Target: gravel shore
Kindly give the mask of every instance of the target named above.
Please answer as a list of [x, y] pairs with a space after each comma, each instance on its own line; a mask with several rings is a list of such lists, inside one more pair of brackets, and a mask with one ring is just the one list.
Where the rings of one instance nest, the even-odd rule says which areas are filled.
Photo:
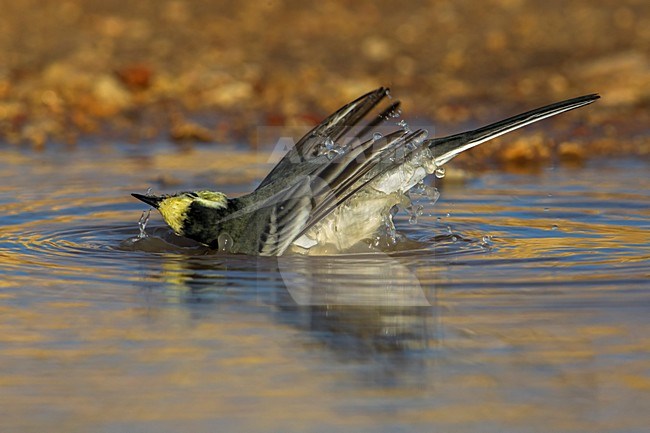
[[581, 94], [597, 92], [604, 97], [596, 104], [543, 126], [470, 153], [466, 161], [492, 160], [506, 163], [527, 164], [551, 158], [579, 162], [593, 155], [649, 155], [650, 151], [650, 3], [641, 1], [535, 0], [449, 1], [411, 2], [406, 5], [388, 1], [326, 2], [276, 1], [162, 1], [72, 0], [60, 1], [18, 0], [4, 3], [0, 21], [0, 144], [42, 148], [54, 142], [72, 144], [85, 140], [125, 140], [144, 143], [169, 139], [181, 142], [240, 143], [258, 147], [259, 127], [309, 127], [344, 103], [380, 85], [388, 85], [403, 103], [405, 119], [434, 126], [436, 136], [470, 127], [534, 107]]

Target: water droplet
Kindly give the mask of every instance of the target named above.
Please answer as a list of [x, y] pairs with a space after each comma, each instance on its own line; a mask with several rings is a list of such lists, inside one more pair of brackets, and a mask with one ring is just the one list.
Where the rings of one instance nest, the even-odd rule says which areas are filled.
[[401, 127], [404, 131], [404, 132], [409, 133], [411, 132], [411, 130], [408, 124], [405, 120], [400, 120], [402, 121], [397, 122], [397, 125]]
[[418, 215], [414, 213], [415, 214], [411, 214], [408, 221], [409, 223], [409, 224], [413, 225], [417, 224], [418, 220]]
[[388, 217], [390, 218], [385, 218], [384, 222], [389, 244], [393, 245], [397, 243], [397, 231], [393, 223], [392, 218]]
[[141, 239], [148, 237], [148, 236], [145, 230], [151, 215], [151, 209], [146, 210], [148, 211], [143, 211], [140, 218], [138, 222], [139, 229], [139, 233], [138, 238]]
[[487, 244], [491, 242], [491, 236], [487, 235], [485, 237], [484, 235], [482, 239], [483, 243]]
[[231, 236], [226, 232], [221, 232], [223, 233], [220, 233], [217, 240], [218, 246], [219, 251], [226, 252], [227, 252], [231, 251], [234, 244], [234, 242]]
[[436, 188], [426, 184], [422, 181], [417, 183], [408, 191], [407, 195], [410, 200], [410, 205], [405, 208], [410, 216], [410, 221], [412, 224], [417, 223], [417, 217], [426, 214], [432, 217], [433, 213], [433, 208], [440, 195]]
[[385, 89], [385, 94], [388, 99], [392, 99], [394, 97], [391, 94], [390, 89]]
[[442, 218], [441, 217], [437, 217], [436, 220], [439, 224], [442, 220]]
[[333, 141], [330, 137], [325, 137], [325, 139], [316, 149], [316, 155], [318, 156], [325, 155], [328, 159], [332, 160], [339, 155], [343, 154], [347, 151], [348, 147], [345, 145], [339, 145]]
[[558, 230], [559, 226], [558, 228], [558, 225], [553, 224], [551, 228], [553, 230]]
[[376, 247], [389, 247], [395, 245], [399, 241], [400, 237], [394, 225], [392, 215], [388, 215], [383, 217], [383, 225], [379, 228], [373, 241], [373, 245]]
[[452, 227], [448, 225], [447, 227], [447, 231], [449, 234], [453, 234], [453, 232]]
[[377, 141], [381, 139], [384, 136], [379, 132], [374, 132], [372, 137], [373, 141]]
[[402, 113], [401, 109], [397, 108], [388, 113], [388, 115], [389, 117], [394, 118], [398, 118], [400, 117]]
[[424, 194], [425, 190], [425, 185], [423, 181], [424, 180], [421, 180], [411, 188], [410, 192], [416, 194]]
[[152, 187], [148, 187], [146, 191], [145, 196], [149, 197], [153, 195], [152, 192]]
[[426, 194], [430, 200], [434, 203], [436, 203], [440, 196], [440, 193], [436, 187], [427, 186], [426, 190]]
[[446, 173], [446, 171], [444, 167], [441, 166], [436, 168], [434, 173], [437, 178], [444, 178]]
[[452, 236], [451, 238], [452, 242], [456, 242], [458, 239], [458, 237], [456, 236]]

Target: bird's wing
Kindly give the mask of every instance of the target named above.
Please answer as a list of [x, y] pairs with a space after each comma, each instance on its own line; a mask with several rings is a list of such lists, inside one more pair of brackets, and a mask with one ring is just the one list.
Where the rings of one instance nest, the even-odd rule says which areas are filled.
[[[328, 140], [335, 144], [352, 128], [360, 121], [383, 99], [389, 94], [389, 89], [382, 87], [362, 96], [341, 108], [318, 125], [302, 138], [298, 142], [278, 163], [258, 186], [258, 190], [276, 181], [286, 181], [286, 176], [293, 174], [299, 175], [307, 173], [301, 169], [296, 170], [292, 165], [305, 163], [319, 156], [319, 149]], [[375, 126], [387, 117], [390, 113], [387, 108], [373, 120]], [[395, 102], [390, 108], [396, 110], [400, 102]]]
[[223, 225], [243, 218], [249, 221], [240, 241], [253, 246], [260, 255], [281, 255], [291, 243], [342, 202], [373, 179], [374, 175], [368, 181], [363, 177], [384, 160], [393, 165], [392, 156], [407, 143], [422, 143], [426, 137], [421, 130], [410, 134], [401, 129], [380, 139], [367, 141], [352, 148], [347, 152], [317, 167], [314, 173], [294, 178], [291, 184], [269, 196], [256, 192], [234, 200], [238, 200], [237, 211], [230, 213], [219, 223]]
[[310, 179], [306, 177], [287, 190], [278, 198], [278, 202], [269, 206], [266, 213], [268, 216], [263, 226], [259, 232], [258, 249], [260, 255], [269, 256], [277, 256], [282, 254], [297, 237], [302, 230], [312, 210], [312, 195], [310, 187]]
[[[261, 199], [253, 194], [232, 200], [237, 201], [236, 211], [230, 213], [218, 222], [225, 228], [230, 224], [242, 228], [238, 241], [245, 245], [245, 250], [254, 250], [261, 255], [268, 256], [274, 256], [281, 255], [302, 230], [312, 210], [312, 203], [311, 178], [307, 176], [301, 176], [291, 185], [268, 197]], [[246, 221], [243, 225], [240, 221]]]
[[[261, 231], [260, 253], [266, 255], [282, 254], [289, 244], [306, 232], [349, 198], [382, 174], [403, 164], [415, 152], [424, 147], [431, 149], [436, 165], [442, 165], [463, 151], [494, 138], [540, 120], [586, 105], [598, 99], [599, 95], [589, 95], [553, 104], [515, 116], [475, 130], [443, 138], [426, 140], [427, 131], [421, 130], [410, 133], [400, 129], [378, 140], [373, 139], [362, 142], [331, 159], [313, 156], [309, 170], [299, 170], [294, 179], [277, 180], [284, 184], [281, 190], [261, 199], [265, 194], [259, 189], [250, 195], [252, 206], [264, 210], [266, 217], [258, 219], [266, 224]], [[334, 137], [339, 137], [352, 126], [341, 120], [346, 117], [356, 124], [385, 96], [386, 89], [380, 89], [364, 96], [344, 107], [321, 124], [315, 131], [327, 131]], [[387, 118], [387, 114], [396, 109], [395, 104], [382, 112], [355, 136], [360, 137]], [[321, 142], [311, 140], [309, 134], [296, 147], [311, 154]], [[273, 171], [265, 180], [266, 184], [274, 181]], [[277, 177], [284, 171], [291, 173], [291, 167], [284, 166], [288, 170], [278, 170]], [[294, 163], [285, 156], [286, 164]], [[274, 170], [281, 166], [282, 160]]]
[[[367, 142], [334, 160], [335, 163], [340, 159], [339, 164], [329, 164], [317, 173], [321, 185], [318, 189], [311, 185], [314, 192], [314, 208], [300, 235], [305, 233], [350, 197], [381, 175], [403, 163], [415, 152], [424, 147], [431, 149], [436, 165], [441, 166], [460, 153], [482, 143], [535, 122], [589, 104], [599, 98], [596, 93], [560, 102], [526, 112], [472, 131], [438, 139], [426, 140], [426, 131], [420, 130], [407, 135], [402, 129], [385, 137], [386, 141], [384, 146], [376, 147], [369, 147]], [[359, 158], [358, 154], [363, 154], [365, 158]]]
[[324, 168], [312, 182], [312, 188], [314, 195], [314, 208], [300, 235], [305, 233], [355, 193], [362, 189], [380, 175], [402, 163], [413, 152], [420, 148], [426, 137], [426, 131], [420, 130], [410, 133], [403, 130], [398, 130], [382, 138], [379, 142], [371, 140], [360, 145], [344, 156], [339, 164], [331, 164]]

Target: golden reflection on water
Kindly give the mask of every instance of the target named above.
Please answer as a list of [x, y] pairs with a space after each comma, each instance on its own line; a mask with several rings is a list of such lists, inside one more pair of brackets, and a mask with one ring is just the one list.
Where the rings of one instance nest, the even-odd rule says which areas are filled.
[[[82, 160], [64, 174], [53, 164], [14, 157], [0, 175], [8, 187], [0, 188], [0, 427], [9, 431], [398, 431], [554, 431], [643, 432], [648, 424], [650, 329], [647, 293], [647, 195], [626, 191], [624, 173], [619, 171], [620, 195], [611, 178], [590, 195], [560, 191], [588, 181], [563, 181], [559, 174], [548, 188], [555, 196], [538, 200], [539, 191], [522, 192], [542, 179], [507, 178], [524, 184], [521, 189], [494, 190], [487, 175], [484, 187], [445, 189], [436, 214], [404, 230], [421, 241], [418, 248], [385, 254], [270, 259], [206, 255], [204, 250], [168, 244], [158, 220], [150, 228], [149, 248], [122, 248], [122, 242], [137, 235], [140, 204], [127, 200], [132, 188], [150, 184], [153, 178], [140, 168], [172, 170], [167, 158]], [[207, 150], [178, 156], [180, 190], [197, 180], [192, 171], [198, 160], [209, 160], [210, 176], [225, 176]], [[443, 240], [431, 247], [433, 235], [445, 234], [447, 225], [467, 242]], [[255, 156], [242, 156], [241, 164], [263, 164]], [[12, 182], [36, 182], [24, 191]], [[479, 242], [484, 235], [492, 236], [489, 249]], [[572, 176], [593, 177], [588, 171]]]
[[[489, 299], [479, 294], [456, 299], [454, 291], [436, 290], [430, 307], [406, 307], [326, 305], [298, 307], [286, 298], [267, 305], [254, 296], [245, 296], [253, 305], [234, 307], [231, 299], [205, 304], [170, 304], [149, 298], [115, 299], [115, 303], [61, 299], [36, 301], [28, 306], [5, 304], [0, 310], [1, 375], [3, 420], [13, 426], [35, 426], [46, 420], [58, 420], [57, 429], [83, 429], [99, 425], [149, 426], [152, 430], [164, 422], [195, 422], [204, 428], [216, 420], [250, 430], [283, 429], [295, 430], [326, 419], [334, 427], [367, 427], [365, 416], [372, 412], [373, 424], [402, 423], [416, 428], [427, 425], [471, 431], [480, 424], [493, 423], [513, 431], [531, 425], [544, 425], [553, 430], [608, 431], [607, 426], [641, 432], [643, 395], [650, 390], [647, 374], [647, 351], [650, 346], [647, 320], [631, 319], [604, 308], [582, 309], [515, 308], [492, 308]], [[386, 413], [372, 409], [373, 404], [391, 404], [392, 410]]]

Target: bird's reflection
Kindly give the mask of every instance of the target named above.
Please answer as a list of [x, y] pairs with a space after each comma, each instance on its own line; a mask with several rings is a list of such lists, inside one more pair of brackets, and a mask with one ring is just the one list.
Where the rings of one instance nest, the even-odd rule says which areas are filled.
[[434, 288], [421, 283], [415, 268], [409, 268], [405, 259], [384, 254], [362, 256], [253, 258], [238, 256], [208, 256], [170, 259], [163, 264], [162, 279], [180, 302], [257, 305], [271, 306], [273, 319], [280, 323], [298, 328], [317, 341], [348, 360], [372, 357], [379, 353], [393, 356], [403, 356], [408, 352], [427, 349], [436, 338], [435, 333], [437, 313]]
[[[186, 304], [205, 303], [211, 308], [188, 308], [192, 315], [211, 315], [215, 308], [247, 314], [264, 315], [281, 333], [284, 327], [299, 331], [291, 340], [301, 351], [333, 361], [331, 368], [345, 375], [346, 381], [336, 386], [349, 387], [406, 389], [427, 394], [433, 389], [453, 393], [457, 391], [455, 382], [446, 377], [467, 373], [463, 380], [478, 390], [495, 382], [516, 390], [522, 379], [542, 388], [547, 386], [548, 371], [563, 379], [552, 392], [569, 405], [576, 395], [587, 396], [594, 391], [595, 382], [579, 371], [593, 369], [592, 347], [598, 345], [597, 340], [586, 338], [583, 331], [560, 330], [555, 324], [561, 319], [570, 324], [575, 315], [565, 316], [566, 309], [559, 310], [539, 297], [530, 298], [536, 309], [522, 309], [522, 297], [501, 308], [496, 307], [477, 290], [469, 298], [461, 293], [455, 304], [450, 302], [453, 290], [447, 289], [444, 297], [431, 282], [433, 266], [436, 281], [441, 281], [443, 273], [431, 261], [416, 263], [413, 256], [384, 255], [386, 256], [289, 257], [285, 259], [232, 256], [169, 257], [156, 262], [167, 296]], [[475, 374], [477, 366], [499, 380]]]

